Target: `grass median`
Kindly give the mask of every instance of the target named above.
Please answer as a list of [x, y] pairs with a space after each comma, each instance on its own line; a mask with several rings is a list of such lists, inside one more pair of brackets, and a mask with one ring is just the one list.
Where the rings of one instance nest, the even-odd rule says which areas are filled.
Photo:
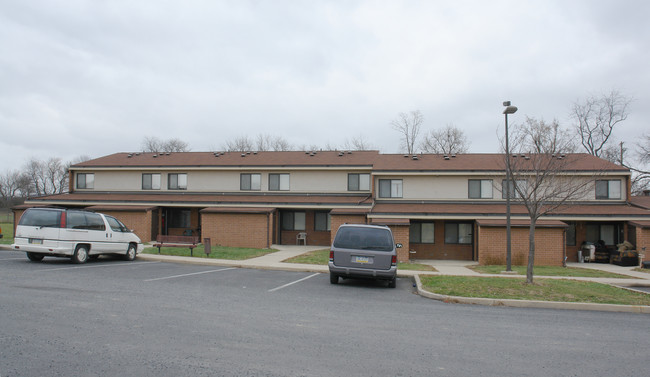
[[440, 276], [420, 276], [421, 281], [424, 289], [430, 292], [443, 295], [477, 298], [506, 299], [564, 302], [634, 305], [650, 306], [650, 295], [631, 291], [605, 284], [561, 279], [537, 279], [534, 284], [527, 284], [523, 279], [515, 278]]
[[[610, 278], [634, 279], [631, 276], [613, 273], [605, 271], [585, 268], [551, 266], [550, 266], [534, 266], [534, 276], [554, 276], [577, 277]], [[482, 274], [497, 274], [497, 275], [506, 270], [506, 265], [482, 265], [480, 266], [468, 266], [472, 270]], [[520, 275], [526, 275], [527, 266], [512, 266], [512, 271]]]
[[14, 240], [13, 229], [13, 223], [8, 223], [2, 222], [1, 224], [0, 222], [0, 227], [2, 230], [3, 238], [0, 238], [0, 244], [12, 244]]
[[[276, 252], [276, 249], [266, 249], [244, 248], [217, 246], [211, 246], [211, 252], [208, 256], [205, 253], [204, 245], [201, 244], [194, 248], [193, 252], [191, 254], [189, 248], [175, 247], [162, 247], [160, 250], [160, 255], [183, 256], [188, 257], [192, 256], [196, 258], [224, 259], [229, 260], [244, 260], [253, 258]], [[144, 249], [144, 253], [149, 254], [159, 254], [157, 247], [148, 247]]]
[[[282, 261], [287, 263], [310, 264], [323, 265], [327, 265], [329, 260], [329, 249], [322, 249], [305, 253], [295, 257]], [[398, 262], [398, 269], [407, 270], [430, 271], [437, 271], [433, 267], [428, 265], [415, 263], [405, 262]]]

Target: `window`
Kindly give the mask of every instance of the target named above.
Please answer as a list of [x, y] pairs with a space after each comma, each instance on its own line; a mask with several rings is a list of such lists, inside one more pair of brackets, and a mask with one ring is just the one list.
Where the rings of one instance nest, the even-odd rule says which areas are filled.
[[289, 191], [289, 174], [269, 174], [269, 191]]
[[596, 199], [621, 199], [621, 180], [596, 180]]
[[379, 198], [402, 198], [402, 179], [379, 179]]
[[171, 209], [167, 212], [168, 220], [168, 228], [191, 228], [191, 211], [184, 209]]
[[142, 175], [142, 189], [145, 190], [159, 190], [161, 187], [161, 175], [159, 174], [155, 174], [145, 173], [143, 174]]
[[457, 223], [449, 222], [445, 224], [445, 243], [450, 244], [472, 244], [472, 223]]
[[[516, 191], [512, 181], [511, 180], [509, 185], [508, 185], [510, 192], [510, 198], [513, 199], [521, 199], [521, 195]], [[527, 184], [526, 180], [516, 180], [517, 187], [522, 191], [526, 192], [527, 188]], [[502, 180], [502, 198], [506, 200], [506, 180]]]
[[242, 173], [240, 176], [240, 190], [261, 190], [261, 175], [258, 173]]
[[187, 188], [187, 174], [173, 173], [175, 174], [169, 174], [168, 177], [168, 189], [173, 190], [186, 190]]
[[434, 232], [435, 228], [433, 222], [417, 222], [410, 224], [409, 241], [412, 243], [434, 243]]
[[305, 212], [282, 212], [282, 230], [305, 230]]
[[615, 245], [619, 243], [623, 237], [621, 233], [622, 229], [620, 225], [616, 224], [596, 224], [592, 223], [586, 225], [586, 241], [589, 242], [595, 243], [600, 240], [604, 241], [606, 245]]
[[362, 174], [352, 173], [348, 175], [348, 191], [366, 191], [370, 190], [370, 174]]
[[317, 231], [330, 231], [331, 229], [331, 217], [328, 212], [315, 212], [314, 217], [315, 215], [314, 224], [314, 229]]
[[128, 232], [128, 229], [118, 220], [110, 216], [106, 216], [106, 219], [109, 225], [113, 231], [118, 232]]
[[492, 180], [476, 180], [470, 179], [468, 185], [468, 197], [472, 199], [493, 199]]
[[99, 214], [87, 212], [75, 211], [68, 211], [66, 218], [67, 222], [66, 226], [70, 229], [96, 230], [101, 231], [105, 231], [105, 226], [104, 222]]
[[567, 222], [568, 227], [566, 231], [566, 245], [569, 246], [575, 246], [576, 244], [576, 223], [574, 222]]
[[77, 176], [77, 189], [93, 189], [94, 187], [94, 174], [90, 173], [78, 173]]

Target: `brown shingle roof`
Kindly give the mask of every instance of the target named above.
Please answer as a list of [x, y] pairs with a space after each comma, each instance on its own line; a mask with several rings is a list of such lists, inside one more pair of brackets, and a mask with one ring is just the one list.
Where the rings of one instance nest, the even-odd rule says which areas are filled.
[[[226, 152], [216, 157], [214, 152], [184, 152], [165, 154], [143, 153], [118, 153], [73, 165], [72, 168], [90, 168], [94, 167], [113, 168], [190, 167], [303, 167], [318, 166], [322, 167], [351, 166], [363, 166], [372, 167], [376, 171], [503, 171], [505, 167], [503, 154], [461, 154], [445, 159], [443, 155], [429, 154], [419, 154], [415, 160], [412, 155], [390, 154], [381, 154], [377, 151], [356, 151], [352, 152], [322, 151], [313, 152], [289, 151], [287, 152], [252, 152], [248, 153], [234, 152]], [[571, 154], [564, 157], [567, 166], [576, 171], [591, 171], [630, 172], [626, 168], [587, 154]]]

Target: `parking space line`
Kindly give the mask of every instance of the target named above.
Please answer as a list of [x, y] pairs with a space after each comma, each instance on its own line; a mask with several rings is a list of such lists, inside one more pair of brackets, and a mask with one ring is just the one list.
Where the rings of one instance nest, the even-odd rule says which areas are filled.
[[102, 267], [125, 266], [132, 266], [137, 265], [157, 263], [162, 263], [158, 261], [152, 261], [150, 262], [129, 262], [117, 263], [105, 264], [89, 265], [85, 265], [65, 267], [48, 269], [40, 270], [43, 271], [55, 271], [71, 269], [94, 268]]
[[320, 273], [315, 273], [311, 275], [300, 279], [295, 281], [278, 287], [268, 290], [268, 292], [273, 292], [287, 287], [292, 285], [303, 281], [309, 279], [313, 277], [322, 274]]
[[219, 272], [224, 271], [236, 269], [238, 269], [234, 267], [230, 267], [232, 268], [226, 268], [214, 270], [205, 271], [192, 273], [177, 275], [158, 278], [156, 278], [144, 280], [146, 282], [156, 281], [170, 279], [203, 274], [215, 272]]
[[19, 257], [17, 258], [6, 258], [0, 259], [0, 261], [18, 260], [27, 260], [23, 257]]

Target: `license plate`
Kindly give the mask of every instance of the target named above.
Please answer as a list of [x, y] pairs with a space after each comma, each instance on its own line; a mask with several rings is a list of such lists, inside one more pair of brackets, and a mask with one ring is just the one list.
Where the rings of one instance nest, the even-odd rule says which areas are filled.
[[43, 244], [43, 240], [41, 239], [30, 239], [27, 241], [31, 244]]
[[353, 258], [353, 262], [356, 263], [361, 263], [363, 264], [372, 263], [372, 257], [362, 256], [354, 256]]

